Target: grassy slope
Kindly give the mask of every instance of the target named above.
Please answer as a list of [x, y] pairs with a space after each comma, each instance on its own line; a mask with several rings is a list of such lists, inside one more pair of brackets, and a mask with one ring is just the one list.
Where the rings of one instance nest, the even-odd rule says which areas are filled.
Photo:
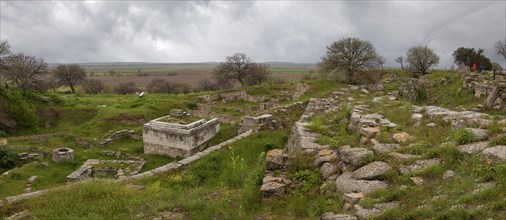
[[[316, 217], [326, 211], [342, 212], [343, 200], [340, 195], [322, 195], [318, 193], [318, 187], [295, 192], [277, 199], [261, 202], [259, 187], [264, 170], [264, 152], [272, 148], [284, 148], [289, 132], [288, 128], [274, 132], [264, 132], [232, 144], [231, 148], [218, 151], [189, 166], [174, 172], [163, 174], [129, 183], [146, 186], [145, 190], [134, 189], [125, 184], [119, 184], [96, 182], [49, 194], [5, 208], [4, 212], [13, 212], [28, 209], [41, 219], [75, 218], [96, 219], [122, 219], [141, 214], [145, 216], [153, 216], [162, 211], [178, 210], [185, 213], [192, 219], [229, 218], [250, 218], [261, 216], [271, 219]], [[417, 174], [426, 178], [426, 184], [419, 186], [413, 186], [408, 178], [416, 174], [402, 175], [393, 172], [385, 177], [393, 186], [387, 190], [380, 190], [368, 196], [361, 204], [368, 207], [375, 203], [395, 200], [400, 201], [402, 207], [390, 211], [379, 217], [383, 219], [395, 219], [399, 218], [416, 219], [435, 217], [442, 219], [449, 219], [504, 217], [506, 208], [506, 168], [502, 165], [482, 164], [477, 157], [464, 156], [457, 152], [454, 146], [441, 147], [441, 143], [455, 138], [455, 131], [437, 119], [422, 121], [422, 125], [433, 121], [442, 125], [436, 128], [437, 132], [424, 126], [412, 127], [415, 122], [410, 119], [411, 104], [404, 101], [398, 101], [383, 105], [370, 103], [372, 96], [361, 97], [356, 92], [351, 96], [373, 106], [371, 112], [379, 112], [400, 126], [398, 130], [407, 131], [418, 138], [410, 148], [405, 147], [404, 152], [420, 155], [424, 158], [438, 157], [444, 159], [442, 164]], [[359, 147], [357, 136], [345, 134], [345, 126], [337, 122], [348, 115], [346, 110], [335, 114], [326, 115], [313, 119], [317, 125], [312, 128], [326, 135], [320, 141], [327, 142], [336, 147], [345, 144], [350, 144], [354, 147]], [[472, 107], [483, 100], [475, 100], [471, 94], [465, 93], [461, 96], [442, 96], [433, 104], [451, 107], [462, 105]], [[311, 97], [321, 96], [342, 85], [326, 81], [311, 81], [312, 89], [299, 101], [306, 101]], [[471, 195], [478, 183], [495, 179], [499, 186]], [[458, 174], [452, 180], [442, 180], [440, 176], [446, 169], [452, 169]], [[251, 93], [260, 93], [280, 91], [269, 87], [261, 87], [247, 91]], [[457, 208], [448, 209], [455, 204], [469, 204], [473, 207], [484, 206], [477, 210]], [[437, 86], [438, 91], [450, 94], [459, 87], [448, 86], [443, 88]], [[382, 142], [392, 142], [389, 138], [394, 131], [382, 131]], [[447, 200], [438, 200], [433, 197], [443, 194], [447, 196]], [[490, 127], [495, 136], [499, 136], [499, 129]], [[451, 100], [456, 98], [470, 101], [453, 103]], [[416, 210], [420, 203], [427, 204], [426, 208]], [[395, 85], [386, 85], [387, 90], [395, 88]], [[397, 167], [401, 163], [394, 161], [389, 161]], [[102, 129], [97, 135], [109, 129]], [[460, 83], [456, 77], [455, 85]], [[388, 158], [376, 158], [384, 161]], [[399, 188], [404, 184], [408, 188]], [[448, 74], [453, 79], [456, 75]], [[129, 139], [124, 144], [128, 145]]]

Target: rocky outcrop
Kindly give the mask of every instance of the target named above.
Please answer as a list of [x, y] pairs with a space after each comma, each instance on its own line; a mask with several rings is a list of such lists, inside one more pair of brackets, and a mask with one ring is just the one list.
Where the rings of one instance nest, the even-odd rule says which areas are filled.
[[347, 170], [357, 168], [361, 166], [366, 163], [368, 158], [374, 155], [374, 154], [371, 150], [363, 148], [352, 148], [348, 146], [344, 146], [340, 148], [339, 152], [340, 160], [340, 164], [341, 168]]
[[459, 152], [467, 154], [475, 154], [480, 152], [484, 150], [488, 146], [488, 142], [475, 142], [477, 143], [472, 143], [458, 146], [457, 148]]
[[353, 172], [353, 177], [356, 179], [366, 180], [370, 180], [377, 179], [385, 174], [389, 171], [393, 170], [393, 168], [388, 164], [384, 162], [380, 161], [375, 161], [373, 162], [368, 164], [354, 171]]

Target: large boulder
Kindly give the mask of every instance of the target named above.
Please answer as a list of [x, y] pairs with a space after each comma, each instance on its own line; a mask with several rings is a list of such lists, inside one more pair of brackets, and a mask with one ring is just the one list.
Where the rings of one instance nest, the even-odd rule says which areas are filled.
[[364, 148], [346, 148], [341, 150], [340, 149], [339, 153], [341, 161], [353, 167], [359, 167], [363, 165], [366, 162], [367, 158], [373, 156], [374, 154], [372, 151]]
[[376, 179], [381, 176], [385, 174], [387, 172], [393, 169], [390, 165], [384, 162], [380, 161], [375, 161], [373, 162], [368, 164], [354, 171], [353, 174], [354, 179], [371, 180]]
[[506, 146], [494, 146], [496, 147], [492, 147], [485, 149], [482, 153], [482, 159], [488, 161], [492, 163], [505, 163], [506, 161]]
[[266, 161], [267, 169], [270, 170], [282, 169], [284, 167], [285, 157], [282, 149], [272, 149], [274, 150], [270, 150], [267, 154]]
[[352, 172], [345, 172], [345, 173], [338, 177], [335, 182], [336, 184], [336, 190], [339, 192], [343, 193], [362, 192], [366, 194], [371, 192], [377, 189], [383, 188], [387, 188], [388, 184], [384, 182], [375, 180], [357, 180], [353, 179], [353, 175]]
[[459, 147], [457, 148], [459, 152], [467, 154], [473, 154], [478, 153], [484, 150], [488, 146], [488, 142], [475, 142], [477, 143], [473, 143], [464, 145], [457, 146]]

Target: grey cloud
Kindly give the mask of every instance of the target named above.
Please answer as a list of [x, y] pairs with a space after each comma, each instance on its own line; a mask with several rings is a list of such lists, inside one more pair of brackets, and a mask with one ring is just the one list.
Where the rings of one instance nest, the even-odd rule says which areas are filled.
[[460, 46], [484, 49], [487, 56], [505, 66], [504, 59], [495, 54], [493, 43], [506, 37], [506, 1], [464, 1], [460, 2], [446, 1], [339, 1], [319, 2], [217, 1], [169, 1], [132, 1], [124, 2], [114, 1], [92, 2], [70, 1], [45, 2], [38, 1], [16, 2], [0, 2], [0, 38], [9, 40], [13, 49], [44, 58], [49, 62], [135, 61], [162, 62], [185, 62], [222, 61], [225, 56], [242, 51], [258, 61], [318, 62], [330, 43], [344, 37], [358, 37], [372, 42], [380, 55], [387, 58], [386, 66], [398, 66], [394, 61], [396, 57], [404, 55], [406, 50], [412, 45], [429, 45], [442, 57], [440, 67], [447, 68], [452, 65], [451, 53]]

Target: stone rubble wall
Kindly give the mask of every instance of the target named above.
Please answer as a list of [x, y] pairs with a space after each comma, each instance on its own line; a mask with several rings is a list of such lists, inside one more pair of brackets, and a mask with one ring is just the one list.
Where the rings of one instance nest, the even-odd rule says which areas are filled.
[[492, 80], [489, 75], [466, 74], [464, 79], [463, 88], [469, 89], [473, 91], [475, 97], [479, 98], [488, 96], [486, 106], [490, 108], [506, 110], [506, 80], [498, 78], [496, 80]]

